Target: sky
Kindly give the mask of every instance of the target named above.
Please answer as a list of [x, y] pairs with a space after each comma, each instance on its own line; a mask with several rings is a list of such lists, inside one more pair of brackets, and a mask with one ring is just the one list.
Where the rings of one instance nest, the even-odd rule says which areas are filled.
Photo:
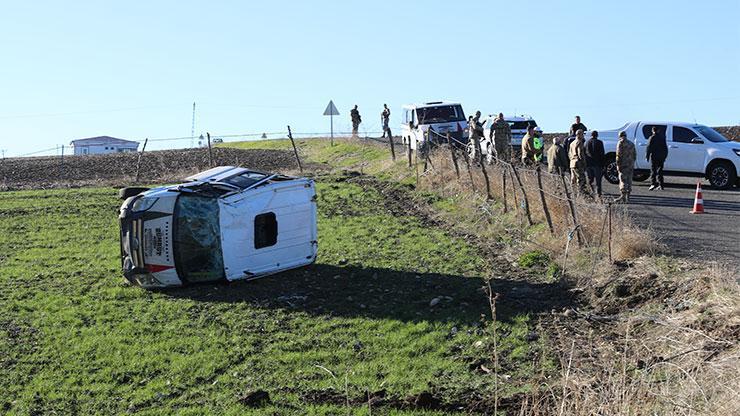
[[24, 155], [69, 144], [73, 139], [104, 135], [134, 140], [187, 137], [181, 140], [153, 141], [148, 148], [189, 147], [193, 106], [196, 102], [196, 135], [207, 132], [214, 136], [284, 132], [289, 124], [296, 133], [329, 132], [329, 118], [321, 115], [331, 98], [342, 114], [334, 119], [335, 131], [349, 131], [349, 110], [356, 103], [364, 119], [360, 132], [378, 132], [383, 102], [392, 110], [391, 126], [400, 126], [402, 104], [449, 99], [461, 102], [466, 113], [531, 114], [546, 133], [566, 131], [577, 113], [590, 129], [616, 128], [631, 120], [695, 121], [712, 126], [740, 124], [740, 0], [672, 1], [371, 1], [138, 1], [0, 1], [0, 148], [7, 157]]

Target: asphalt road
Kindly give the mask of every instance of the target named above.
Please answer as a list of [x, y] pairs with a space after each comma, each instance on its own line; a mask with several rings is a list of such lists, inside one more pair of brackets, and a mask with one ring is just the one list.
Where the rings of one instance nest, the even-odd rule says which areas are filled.
[[[650, 228], [669, 249], [674, 255], [704, 261], [711, 261], [740, 266], [740, 189], [723, 190], [712, 190], [707, 180], [702, 180], [702, 186], [705, 214], [689, 214], [693, 207], [697, 178], [666, 177], [666, 185], [664, 190], [649, 191], [650, 181], [633, 182], [633, 191], [628, 209], [635, 221], [640, 225]], [[615, 196], [619, 195], [618, 186], [610, 184], [604, 180], [604, 192]]]

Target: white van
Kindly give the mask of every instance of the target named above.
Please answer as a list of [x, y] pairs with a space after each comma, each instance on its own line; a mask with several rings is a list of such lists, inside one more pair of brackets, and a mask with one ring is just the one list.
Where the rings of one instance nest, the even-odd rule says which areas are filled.
[[[430, 129], [444, 137], [448, 132], [452, 138], [464, 144], [467, 140], [467, 121], [460, 103], [452, 102], [437, 101], [418, 104], [407, 105], [403, 107], [403, 122], [401, 127], [403, 144], [411, 143], [411, 149], [416, 149], [417, 144], [422, 145], [428, 138], [428, 130]], [[432, 135], [432, 140], [442, 139], [437, 135]]]
[[147, 288], [181, 286], [192, 283], [252, 279], [313, 263], [317, 254], [317, 218], [315, 185], [311, 179], [258, 172], [231, 166], [220, 166], [187, 178], [186, 183], [147, 190], [143, 188], [123, 188], [119, 195], [125, 200], [120, 209], [121, 262], [124, 276], [132, 283]]

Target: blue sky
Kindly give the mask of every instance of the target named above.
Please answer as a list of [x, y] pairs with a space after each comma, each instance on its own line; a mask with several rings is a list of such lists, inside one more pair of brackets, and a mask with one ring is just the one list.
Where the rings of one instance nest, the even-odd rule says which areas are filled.
[[[461, 101], [467, 113], [476, 111], [532, 114], [545, 131], [565, 131], [578, 113], [589, 128], [616, 128], [628, 120], [649, 119], [685, 120], [714, 125], [740, 124], [740, 1], [517, 1], [488, 1], [258, 2], [230, 1], [26, 2], [2, 0], [0, 19], [0, 148], [12, 156], [49, 148], [79, 138], [102, 135], [134, 139], [190, 136], [192, 103], [197, 102], [197, 133], [208, 131], [215, 135], [285, 131], [287, 123], [297, 132], [328, 132], [329, 120], [321, 115], [329, 99], [333, 99], [342, 114], [335, 122], [336, 129], [348, 130], [350, 106], [358, 103], [365, 122], [360, 130], [377, 131], [382, 103], [388, 103], [393, 113], [392, 125], [400, 124], [400, 107], [406, 103], [445, 99]], [[189, 145], [189, 140], [156, 143], [154, 147]]]

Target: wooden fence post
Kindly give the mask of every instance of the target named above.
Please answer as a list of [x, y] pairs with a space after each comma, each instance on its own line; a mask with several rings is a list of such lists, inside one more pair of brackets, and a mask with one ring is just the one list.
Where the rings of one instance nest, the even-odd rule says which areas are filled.
[[414, 154], [414, 164], [416, 176], [416, 188], [420, 187], [419, 186], [419, 176], [418, 161], [419, 147], [419, 143], [418, 139], [415, 140], [416, 146], [416, 150]]
[[389, 126], [387, 129], [387, 131], [389, 139], [390, 146], [392, 158], [393, 161], [397, 160], [396, 159], [394, 144], [393, 137]]
[[471, 184], [471, 188], [475, 193], [475, 187], [474, 180], [472, 174], [470, 162], [470, 158], [468, 152], [464, 150], [463, 154], [466, 165], [467, 170]]
[[412, 166], [412, 156], [411, 141], [411, 137], [409, 136], [408, 138], [407, 149], [408, 167], [411, 168]]
[[503, 212], [507, 214], [508, 208], [506, 186], [506, 165], [501, 165], [501, 169], [502, 189], [502, 198], [504, 206], [503, 207]]
[[210, 133], [208, 131], [207, 134], [207, 142], [208, 146], [209, 162], [211, 167], [215, 166], [214, 165], [213, 160], [212, 150]]
[[608, 251], [609, 261], [611, 264], [612, 260], [612, 204], [610, 201], [607, 206], [608, 224]]
[[139, 152], [136, 169], [135, 183], [138, 184], [139, 182], [142, 157], [145, 151], [148, 142], [148, 138], [146, 138], [142, 148], [141, 152]]
[[517, 213], [517, 217], [520, 211], [520, 207], [518, 202], [517, 191], [514, 184], [514, 177], [512, 172], [513, 166], [513, 164], [511, 164], [509, 169], [508, 170], [509, 175], [512, 184], [511, 187], [513, 191], [514, 207]]
[[298, 164], [300, 172], [303, 173], [303, 169], [302, 166], [296, 146], [293, 138], [291, 129], [289, 125], [287, 126], [288, 130], [288, 136], [291, 142], [294, 152], [294, 154]]
[[583, 239], [581, 235], [580, 229], [578, 225], [577, 217], [574, 205], [563, 174], [560, 175], [560, 176], [564, 189], [570, 210], [573, 221], [574, 227], [578, 229], [576, 230], [577, 234], [577, 240], [580, 248], [583, 244]]
[[455, 150], [452, 144], [449, 132], [448, 132], [446, 136], [448, 146], [450, 149], [452, 159], [455, 170], [456, 176], [459, 181], [460, 175], [459, 169], [457, 161]]
[[546, 200], [542, 186], [541, 171], [541, 167], [538, 163], [536, 171], [539, 193], [544, 214], [551, 234], [554, 234], [554, 229], [549, 211], [547, 205]]
[[59, 175], [61, 179], [62, 178], [64, 177], [64, 145], [61, 145], [61, 150], [60, 167], [60, 171]]
[[529, 226], [532, 226], [533, 224], [530, 211], [528, 199], [525, 189], [518, 173], [515, 166], [512, 164], [512, 170], [514, 174], [521, 191], [523, 199], [525, 211]]

